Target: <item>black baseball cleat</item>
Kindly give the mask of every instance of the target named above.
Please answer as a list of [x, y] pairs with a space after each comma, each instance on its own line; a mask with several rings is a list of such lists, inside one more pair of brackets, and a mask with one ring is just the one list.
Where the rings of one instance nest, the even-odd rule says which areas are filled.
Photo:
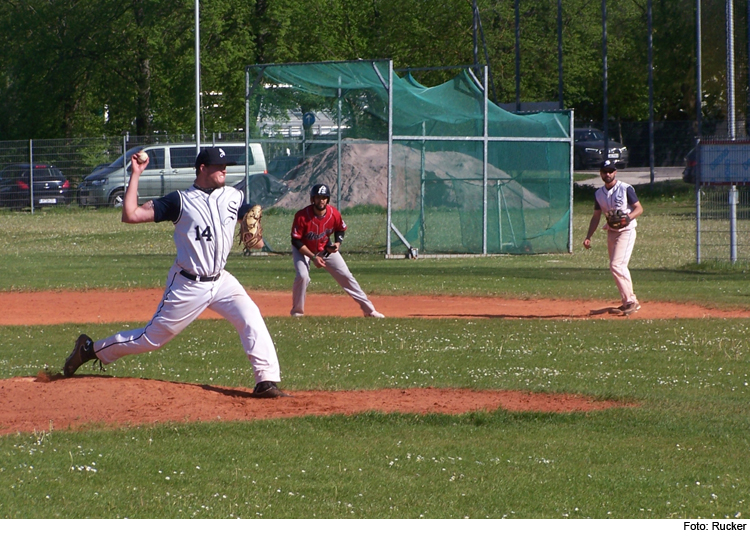
[[625, 315], [630, 315], [638, 311], [641, 307], [640, 303], [637, 300], [632, 302], [627, 303], [619, 307], [620, 311]]
[[93, 340], [85, 334], [81, 334], [76, 341], [74, 349], [66, 359], [63, 371], [64, 377], [72, 377], [78, 368], [83, 364], [91, 360], [96, 359], [96, 355], [94, 348]]
[[274, 382], [266, 381], [257, 383], [252, 394], [253, 398], [270, 398], [289, 397], [291, 396], [281, 391]]

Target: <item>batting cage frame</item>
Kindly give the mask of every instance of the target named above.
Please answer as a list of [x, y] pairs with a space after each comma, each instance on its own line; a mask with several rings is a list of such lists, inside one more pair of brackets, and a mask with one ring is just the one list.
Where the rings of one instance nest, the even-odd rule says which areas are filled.
[[[507, 112], [488, 100], [488, 67], [465, 66], [398, 69], [407, 75], [399, 78], [391, 60], [368, 60], [250, 65], [245, 67], [245, 146], [257, 141], [272, 150], [301, 151], [301, 164], [283, 175], [282, 181], [289, 184], [290, 191], [277, 205], [291, 210], [309, 204], [306, 191], [317, 182], [329, 183], [336, 207], [381, 206], [385, 209], [385, 258], [407, 258], [572, 252], [573, 172], [573, 112], [569, 110], [519, 114]], [[412, 74], [421, 71], [460, 71], [456, 77], [434, 88], [421, 85]], [[321, 111], [327, 114], [331, 131], [314, 130]], [[321, 150], [317, 165], [308, 154], [315, 148]], [[370, 195], [370, 201], [357, 201], [353, 195]], [[323, 157], [327, 158], [329, 172], [322, 174]], [[262, 124], [258, 122], [275, 118], [278, 123]]]
[[694, 174], [696, 187], [696, 263], [707, 260], [720, 262], [727, 261], [733, 264], [739, 261], [750, 261], [750, 140], [742, 139], [699, 138], [696, 145]]

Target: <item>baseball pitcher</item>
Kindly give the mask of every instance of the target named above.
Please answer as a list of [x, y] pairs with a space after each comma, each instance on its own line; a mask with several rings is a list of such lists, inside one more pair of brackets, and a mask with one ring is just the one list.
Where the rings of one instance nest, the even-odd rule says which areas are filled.
[[243, 203], [243, 193], [225, 185], [226, 165], [234, 165], [219, 146], [201, 150], [196, 159], [196, 179], [192, 188], [174, 192], [138, 207], [137, 198], [139, 179], [149, 160], [132, 157], [132, 173], [123, 201], [122, 222], [134, 223], [171, 221], [174, 225], [174, 240], [177, 256], [168, 274], [166, 289], [153, 317], [145, 327], [117, 333], [105, 339], [95, 341], [81, 333], [64, 366], [64, 375], [70, 378], [83, 363], [97, 358], [104, 366], [124, 356], [152, 351], [163, 347], [208, 308], [217, 312], [235, 327], [253, 369], [256, 383], [253, 396], [271, 398], [286, 396], [275, 384], [280, 381], [280, 368], [274, 345], [259, 309], [236, 278], [224, 269], [234, 238], [236, 224], [250, 206]]

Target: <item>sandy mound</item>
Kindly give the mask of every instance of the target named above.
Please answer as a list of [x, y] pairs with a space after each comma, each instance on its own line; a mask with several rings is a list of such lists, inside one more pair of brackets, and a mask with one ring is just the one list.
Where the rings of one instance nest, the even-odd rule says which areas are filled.
[[[361, 205], [374, 205], [387, 208], [387, 144], [375, 143], [369, 141], [347, 140], [342, 143], [340, 209]], [[432, 205], [455, 205], [458, 201], [479, 206], [482, 201], [478, 199], [482, 186], [482, 159], [460, 152], [428, 152], [424, 156], [425, 179], [430, 182], [427, 194], [440, 202]], [[309, 190], [314, 184], [323, 183], [331, 188], [333, 195], [332, 204], [337, 203], [337, 146], [332, 146], [326, 150], [308, 158], [284, 177], [283, 182], [287, 184], [290, 191], [276, 203], [278, 207], [295, 210], [309, 205]], [[419, 207], [422, 153], [419, 149], [395, 143], [392, 152], [394, 166], [392, 174], [392, 204], [397, 209]], [[506, 207], [538, 208], [547, 207], [548, 203], [520, 185], [506, 173], [488, 164], [488, 179], [492, 185], [497, 180], [503, 188]], [[472, 192], [473, 200], [467, 200], [465, 195], [457, 196], [453, 180], [464, 182], [462, 193]]]

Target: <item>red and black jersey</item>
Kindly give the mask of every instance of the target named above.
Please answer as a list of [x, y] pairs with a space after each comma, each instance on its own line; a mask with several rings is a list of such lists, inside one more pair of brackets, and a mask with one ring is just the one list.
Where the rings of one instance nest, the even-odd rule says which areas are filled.
[[314, 206], [311, 205], [295, 213], [291, 234], [292, 239], [300, 239], [314, 254], [323, 251], [329, 239], [333, 240], [332, 235], [337, 232], [344, 232], [347, 227], [338, 210], [331, 205], [327, 205], [325, 215], [321, 217], [316, 216], [314, 210]]

